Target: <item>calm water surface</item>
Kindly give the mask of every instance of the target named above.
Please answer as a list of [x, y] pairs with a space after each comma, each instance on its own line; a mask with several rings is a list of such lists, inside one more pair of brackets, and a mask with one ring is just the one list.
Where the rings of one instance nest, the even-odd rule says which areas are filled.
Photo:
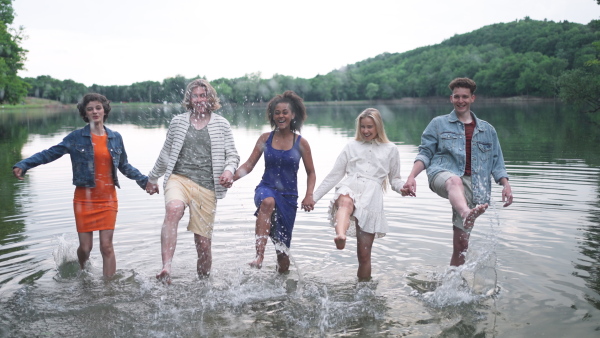
[[[262, 158], [252, 174], [237, 182], [218, 206], [213, 245], [213, 270], [209, 280], [199, 280], [195, 275], [196, 256], [191, 233], [186, 231], [187, 217], [180, 224], [171, 287], [158, 283], [154, 277], [161, 267], [160, 231], [164, 213], [163, 195], [150, 196], [124, 176], [118, 193], [120, 208], [114, 237], [118, 274], [109, 282], [102, 278], [102, 262], [96, 235], [89, 268], [80, 272], [75, 253], [78, 244], [73, 217], [70, 161], [67, 157], [29, 171], [24, 183], [12, 178], [10, 168], [17, 161], [59, 142], [69, 132], [84, 125], [75, 111], [24, 111], [18, 114], [0, 113], [0, 268], [0, 336], [115, 336], [119, 337], [282, 336], [402, 336], [519, 337], [544, 336], [598, 337], [600, 333], [600, 154], [597, 149], [600, 127], [590, 124], [585, 117], [553, 104], [501, 105], [478, 101], [474, 108], [478, 116], [492, 123], [498, 131], [516, 199], [512, 207], [502, 208], [499, 187], [494, 186], [492, 207], [479, 219], [472, 235], [467, 264], [457, 271], [448, 271], [452, 239], [450, 203], [429, 191], [424, 174], [418, 177], [417, 198], [404, 198], [393, 192], [386, 193], [385, 204], [390, 233], [373, 244], [373, 281], [357, 283], [356, 241], [350, 240], [345, 251], [336, 250], [325, 214], [332, 192], [317, 204], [313, 213], [299, 212], [292, 240], [293, 267], [288, 275], [276, 274], [274, 248], [269, 244], [263, 270], [250, 269], [247, 264], [254, 256], [254, 214], [253, 191], [263, 172]], [[144, 173], [150, 171], [165, 138], [168, 122], [176, 111], [166, 106], [124, 111], [115, 107], [106, 125], [123, 135], [130, 162]], [[311, 143], [319, 183], [331, 168], [338, 153], [354, 134], [353, 118], [366, 106], [309, 106], [309, 118], [302, 134]], [[450, 112], [450, 104], [381, 106], [388, 134], [401, 153], [403, 178], [409, 173], [424, 128], [432, 117]], [[260, 133], [270, 129], [263, 121], [262, 108], [227, 108], [222, 114], [232, 122], [236, 143], [243, 162], [247, 159]], [[304, 196], [306, 178], [301, 165], [299, 193]]]

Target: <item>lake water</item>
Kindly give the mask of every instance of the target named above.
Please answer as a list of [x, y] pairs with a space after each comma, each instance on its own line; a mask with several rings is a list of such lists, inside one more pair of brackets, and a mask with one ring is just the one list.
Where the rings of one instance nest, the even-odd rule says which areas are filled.
[[[494, 124], [499, 134], [516, 202], [503, 209], [498, 185], [493, 187], [491, 208], [479, 219], [473, 232], [466, 264], [457, 271], [448, 271], [452, 242], [450, 203], [429, 191], [424, 173], [417, 180], [417, 198], [410, 198], [388, 191], [384, 203], [390, 232], [373, 244], [373, 280], [357, 283], [356, 240], [350, 239], [345, 250], [336, 250], [326, 216], [330, 194], [318, 203], [313, 213], [298, 213], [291, 248], [292, 266], [289, 274], [276, 274], [274, 247], [269, 242], [263, 270], [252, 269], [246, 264], [254, 258], [254, 216], [253, 191], [263, 173], [262, 159], [252, 173], [238, 182], [218, 204], [213, 244], [213, 268], [209, 280], [199, 280], [195, 274], [196, 254], [191, 233], [186, 231], [187, 217], [180, 224], [171, 287], [158, 283], [154, 276], [161, 268], [160, 231], [164, 213], [163, 195], [151, 197], [124, 176], [118, 194], [120, 206], [114, 238], [118, 274], [108, 282], [102, 276], [102, 262], [96, 233], [90, 268], [80, 272], [75, 253], [78, 244], [73, 215], [70, 161], [67, 157], [29, 171], [24, 183], [13, 179], [10, 168], [17, 161], [59, 142], [67, 133], [84, 125], [74, 108], [68, 111], [40, 110], [0, 114], [0, 279], [0, 337], [29, 336], [202, 337], [308, 336], [517, 337], [547, 336], [596, 337], [600, 335], [600, 160], [600, 128], [568, 107], [552, 104], [502, 104], [480, 101], [473, 106], [477, 116]], [[122, 134], [131, 163], [145, 173], [151, 169], [163, 143], [169, 121], [177, 111], [167, 106], [133, 109], [114, 108], [106, 125]], [[333, 105], [309, 106], [309, 117], [302, 133], [312, 146], [318, 184], [329, 171], [339, 151], [354, 134], [354, 118], [365, 106]], [[451, 104], [377, 106], [384, 113], [388, 135], [400, 151], [403, 178], [409, 174], [423, 130], [432, 117], [450, 112]], [[222, 113], [231, 121], [238, 151], [245, 162], [260, 133], [270, 129], [263, 119], [263, 107], [228, 108]], [[306, 178], [302, 165], [299, 175], [300, 196], [304, 196]]]

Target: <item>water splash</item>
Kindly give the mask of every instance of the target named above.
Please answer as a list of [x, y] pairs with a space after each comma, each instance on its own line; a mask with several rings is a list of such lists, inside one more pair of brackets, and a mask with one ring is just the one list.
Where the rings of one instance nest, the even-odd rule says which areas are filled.
[[78, 243], [71, 241], [72, 242], [67, 241], [64, 234], [55, 238], [58, 242], [58, 244], [53, 251], [53, 255], [56, 267], [58, 273], [57, 277], [60, 279], [67, 279], [77, 277], [80, 272], [80, 267], [77, 255]]

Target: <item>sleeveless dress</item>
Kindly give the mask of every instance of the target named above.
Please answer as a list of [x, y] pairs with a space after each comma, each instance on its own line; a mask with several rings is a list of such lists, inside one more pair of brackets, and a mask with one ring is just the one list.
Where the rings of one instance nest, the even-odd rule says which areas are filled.
[[89, 232], [101, 230], [114, 230], [118, 208], [118, 203], [116, 189], [113, 181], [112, 174], [113, 166], [112, 159], [107, 146], [107, 133], [102, 136], [91, 134], [94, 152], [95, 188], [76, 187], [73, 200], [76, 225], [78, 233]]
[[289, 249], [298, 205], [297, 176], [301, 155], [299, 147], [301, 136], [298, 136], [291, 149], [287, 150], [277, 150], [272, 147], [273, 131], [265, 143], [264, 155], [265, 165], [265, 171], [261, 181], [255, 190], [255, 194], [254, 199], [257, 210], [254, 215], [257, 216], [260, 205], [265, 198], [273, 197], [275, 201], [275, 209], [271, 221], [271, 227], [270, 236], [275, 244], [282, 243]]

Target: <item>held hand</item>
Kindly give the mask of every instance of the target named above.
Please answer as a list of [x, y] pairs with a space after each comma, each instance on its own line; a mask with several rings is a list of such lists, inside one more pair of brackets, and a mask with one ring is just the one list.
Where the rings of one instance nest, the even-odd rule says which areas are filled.
[[150, 194], [151, 195], [155, 194], [153, 193], [159, 194], [159, 189], [158, 184], [155, 184], [148, 182], [146, 186], [146, 192]]
[[233, 182], [233, 174], [228, 170], [227, 170], [223, 172], [219, 179], [219, 184], [226, 188], [230, 188], [232, 186]]
[[401, 191], [402, 196], [409, 196], [416, 197], [416, 181], [413, 177], [409, 176], [406, 182], [403, 187], [400, 191]]
[[22, 173], [23, 172], [21, 168], [16, 167], [14, 168], [13, 169], [13, 173], [16, 178], [20, 180], [23, 180]]
[[506, 202], [505, 203], [503, 206], [503, 207], [507, 207], [513, 203], [513, 197], [512, 190], [509, 184], [507, 183], [506, 183], [502, 191], [502, 202]]
[[301, 203], [301, 207], [304, 211], [309, 212], [315, 209], [314, 208], [315, 203], [313, 198], [311, 197], [313, 196], [306, 196]]

